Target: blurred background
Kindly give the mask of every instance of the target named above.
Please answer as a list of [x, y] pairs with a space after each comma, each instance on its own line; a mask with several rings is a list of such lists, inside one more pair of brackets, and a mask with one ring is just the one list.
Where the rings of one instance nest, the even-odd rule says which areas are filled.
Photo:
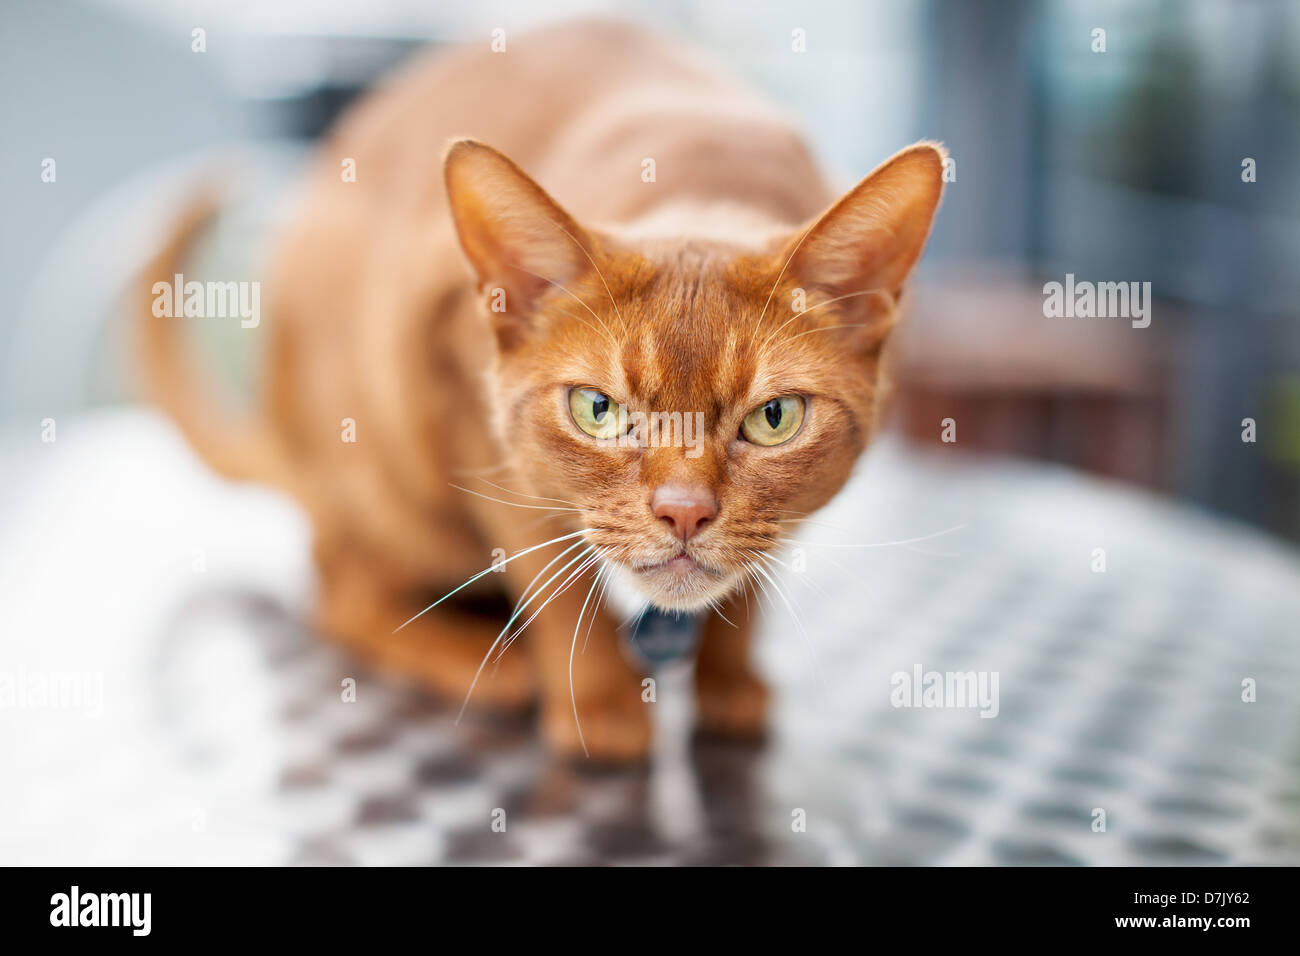
[[[902, 430], [921, 443], [937, 443], [943, 416], [965, 421], [958, 444], [1065, 462], [1182, 497], [1297, 539], [1300, 533], [1300, 194], [1300, 8], [1283, 0], [1238, 2], [891, 2], [753, 3], [630, 2], [474, 3], [148, 0], [16, 1], [0, 12], [5, 142], [0, 179], [4, 218], [0, 277], [10, 305], [0, 317], [5, 415], [41, 417], [126, 396], [120, 338], [107, 334], [123, 272], [160, 224], [142, 213], [171, 172], [208, 163], [220, 147], [259, 145], [259, 159], [241, 173], [268, 179], [272, 197], [287, 192], [302, 151], [353, 98], [397, 63], [427, 45], [486, 41], [494, 27], [511, 31], [570, 15], [605, 11], [660, 25], [749, 79], [797, 116], [833, 176], [848, 185], [902, 145], [921, 137], [941, 138], [958, 161], [920, 283], [899, 411]], [[1062, 281], [1067, 271], [1082, 279], [1150, 281], [1156, 301], [1151, 328], [1134, 330], [1121, 321], [1039, 321], [1043, 281]], [[278, 205], [270, 201], [235, 217], [236, 240], [262, 239]], [[1258, 445], [1241, 443], [1243, 417], [1258, 424]], [[57, 160], [57, 183], [41, 181], [46, 157]], [[806, 53], [791, 52], [795, 29], [806, 31]], [[1257, 182], [1241, 180], [1245, 158], [1255, 160]], [[1096, 28], [1106, 30], [1106, 52], [1093, 52]], [[205, 53], [191, 50], [195, 28], [204, 30]]]
[[[0, 8], [0, 282], [8, 306], [0, 314], [0, 751], [17, 785], [0, 788], [0, 862], [463, 862], [1300, 863], [1300, 202], [1300, 5], [1282, 0], [962, 0], [422, 2], [418, 0], [7, 0]], [[339, 678], [357, 670], [301, 629], [312, 591], [308, 530], [296, 510], [268, 492], [220, 483], [199, 466], [167, 424], [139, 406], [120, 297], [200, 171], [227, 171], [233, 197], [195, 271], [256, 279], [314, 141], [355, 97], [416, 52], [593, 12], [640, 20], [693, 45], [789, 109], [838, 185], [847, 186], [916, 138], [943, 140], [956, 162], [903, 331], [892, 431], [808, 539], [817, 595], [783, 574], [831, 679], [815, 678], [783, 608], [774, 607], [761, 659], [780, 692], [775, 745], [760, 753], [679, 748], [688, 723], [665, 676], [663, 749], [651, 775], [583, 783], [546, 764], [530, 728], [452, 730], [449, 715], [408, 688], [364, 680], [357, 707], [337, 707]], [[922, 666], [1002, 674], [1000, 719], [890, 707], [890, 675]], [[1077, 280], [1151, 282], [1151, 320], [1045, 318], [1043, 283]], [[233, 382], [255, 375], [260, 334], [202, 328]], [[494, 807], [524, 822], [508, 848], [485, 834]], [[17, 680], [48, 689], [63, 675], [62, 705], [12, 691]], [[1097, 836], [1095, 809], [1110, 811], [1114, 839]], [[808, 813], [807, 839], [790, 829], [793, 811]], [[941, 441], [947, 418], [957, 422], [956, 444]]]

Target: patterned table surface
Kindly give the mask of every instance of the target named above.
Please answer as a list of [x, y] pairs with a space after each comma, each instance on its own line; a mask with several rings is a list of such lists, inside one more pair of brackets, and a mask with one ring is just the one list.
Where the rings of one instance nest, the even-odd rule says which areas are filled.
[[[693, 739], [688, 674], [680, 665], [658, 673], [657, 751], [649, 769], [606, 772], [549, 761], [528, 720], [473, 717], [455, 728], [454, 709], [394, 680], [371, 674], [297, 625], [311, 596], [306, 529], [296, 511], [270, 493], [222, 484], [204, 473], [165, 425], [143, 412], [115, 412], [62, 423], [56, 444], [16, 431], [0, 440], [0, 679], [0, 738], [7, 785], [0, 789], [0, 863], [509, 864], [1300, 864], [1300, 555], [1280, 542], [1139, 493], [1062, 470], [911, 450], [890, 440], [873, 450], [841, 497], [802, 532], [777, 581], [794, 608], [775, 600], [759, 647], [762, 666], [778, 690], [772, 738], [762, 747]], [[994, 708], [894, 706], [917, 670], [997, 679]], [[343, 702], [340, 684], [356, 679], [356, 702]]]

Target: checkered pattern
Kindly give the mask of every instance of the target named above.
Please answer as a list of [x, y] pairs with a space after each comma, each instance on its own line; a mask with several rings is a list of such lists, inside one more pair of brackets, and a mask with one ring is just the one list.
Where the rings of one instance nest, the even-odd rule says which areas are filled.
[[[549, 762], [529, 722], [474, 718], [456, 729], [453, 710], [413, 688], [358, 671], [356, 664], [295, 626], [289, 616], [239, 602], [224, 606], [260, 653], [275, 705], [264, 721], [277, 761], [261, 818], [277, 836], [277, 860], [305, 864], [764, 864], [1300, 864], [1299, 569], [1294, 555], [1249, 533], [1138, 495], [1059, 472], [1002, 464], [958, 464], [886, 448], [783, 559], [782, 597], [771, 595], [760, 659], [779, 690], [773, 737], [764, 748], [692, 739], [689, 673], [679, 664], [658, 675], [658, 751], [649, 770], [604, 773]], [[925, 670], [998, 673], [999, 712], [893, 707], [891, 677], [919, 665]], [[357, 702], [342, 703], [340, 683], [357, 679]], [[186, 614], [171, 640], [183, 656]], [[1241, 699], [1248, 678], [1256, 683], [1256, 702]], [[1094, 570], [1095, 547], [1105, 550], [1106, 571]]]

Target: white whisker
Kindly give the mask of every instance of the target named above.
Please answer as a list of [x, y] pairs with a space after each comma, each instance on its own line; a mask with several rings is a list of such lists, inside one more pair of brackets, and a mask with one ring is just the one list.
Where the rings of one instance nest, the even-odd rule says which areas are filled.
[[619, 349], [619, 344], [608, 327], [600, 317], [588, 304], [566, 287], [555, 281], [513, 264], [512, 268], [546, 282], [568, 295], [585, 308], [597, 321], [600, 325], [599, 329], [580, 319], [593, 331], [604, 334], [615, 351]]
[[760, 565], [756, 563], [752, 565], [771, 585], [774, 592], [779, 596], [786, 607], [802, 639], [807, 647], [812, 664], [819, 683], [824, 686], [825, 680], [812, 643], [803, 627], [802, 623], [789, 599], [780, 588], [773, 577]]
[[[576, 700], [576, 693], [574, 685], [573, 670], [574, 656], [577, 644], [578, 633], [581, 627], [582, 621], [591, 598], [601, 580], [600, 571], [595, 576], [584, 600], [574, 630], [571, 645], [568, 664], [568, 675], [572, 706], [577, 732], [586, 757], [590, 756], [581, 727]], [[596, 554], [597, 561], [608, 553], [608, 549], [604, 549]], [[592, 620], [594, 621], [597, 608], [593, 608]]]
[[773, 555], [758, 551], [750, 551], [756, 556], [776, 565], [793, 574], [797, 574], [804, 581], [825, 597], [827, 593], [816, 580], [807, 575], [796, 572], [790, 566]]
[[[806, 316], [820, 308], [847, 299], [869, 294], [889, 294], [883, 289], [869, 289], [843, 295], [818, 303], [811, 308], [794, 314], [770, 334], [759, 347], [760, 354], [765, 352], [772, 340], [778, 333], [795, 320]], [[827, 328], [837, 328], [849, 326], [833, 326]], [[800, 336], [794, 335], [791, 340]], [[814, 331], [820, 331], [823, 329], [815, 329]]]
[[952, 533], [967, 527], [966, 522], [947, 529], [918, 537], [893, 541], [863, 544], [842, 544], [800, 541], [796, 539], [789, 539], [792, 543], [804, 546], [851, 549], [856, 548], [860, 549], [908, 545], [921, 542]]
[[577, 245], [584, 254], [601, 281], [621, 324], [622, 322], [621, 313], [604, 276], [594, 259], [585, 247], [559, 223], [549, 220]]
[[518, 496], [540, 501], [550, 501], [578, 508], [582, 507], [579, 503], [571, 500], [552, 497], [535, 495], [518, 491], [493, 482], [483, 478], [479, 478], [484, 483], [501, 491]]
[[774, 296], [776, 291], [790, 264], [808, 236], [813, 230], [815, 223], [807, 228], [801, 236], [780, 270], [758, 319], [755, 323], [754, 330], [751, 334], [749, 345], [752, 346], [758, 329]]
[[[540, 606], [536, 608], [526, 621], [516, 629], [514, 633], [508, 636], [497, 655], [499, 661], [513, 643], [546, 608], [551, 603], [567, 590], [587, 569], [599, 559], [599, 554], [593, 554], [596, 548], [592, 547], [578, 556], [583, 562], [554, 590], [549, 594]], [[548, 585], [566, 569], [562, 569], [548, 581]], [[539, 587], [538, 594], [543, 589]]]
[[579, 512], [583, 509], [575, 507], [563, 507], [525, 504], [508, 501], [451, 483], [449, 483], [451, 487], [466, 493], [491, 501], [513, 507], [532, 510], [542, 510], [560, 512]]
[[[510, 617], [485, 654], [472, 680], [457, 716], [455, 723], [459, 725], [482, 673], [493, 653], [502, 643], [511, 626], [518, 617], [547, 586], [574, 564], [579, 562], [593, 550], [593, 546], [588, 546], [536, 590], [526, 601], [521, 597]], [[570, 547], [545, 567], [533, 578], [534, 582], [558, 559], [574, 548]]]
[[[597, 572], [597, 579], [603, 578], [600, 591], [597, 598], [596, 608], [598, 609], [608, 593], [608, 588], [614, 573], [612, 564], [605, 562]], [[596, 610], [593, 610], [593, 614], [588, 624], [588, 628], [585, 636], [581, 653], [585, 655], [586, 650], [590, 639], [592, 627], [596, 617]]]
[[585, 528], [547, 541], [520, 551], [501, 562], [497, 562], [472, 576], [463, 583], [422, 610], [394, 629], [392, 633], [396, 633], [450, 597], [487, 574], [491, 573], [521, 557], [545, 547], [583, 535], [593, 530]]

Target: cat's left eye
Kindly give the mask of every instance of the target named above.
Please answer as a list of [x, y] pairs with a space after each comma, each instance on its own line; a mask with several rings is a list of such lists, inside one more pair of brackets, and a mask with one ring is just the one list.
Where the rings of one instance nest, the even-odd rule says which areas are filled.
[[777, 446], [789, 440], [798, 432], [803, 420], [805, 411], [805, 400], [799, 396], [785, 396], [772, 399], [752, 410], [742, 422], [740, 433], [743, 438], [752, 443], [765, 446]]
[[577, 387], [570, 390], [568, 399], [571, 416], [576, 425], [587, 435], [600, 439], [610, 439], [618, 437], [626, 428], [627, 416], [623, 406], [613, 400], [607, 395], [595, 389], [584, 387]]

